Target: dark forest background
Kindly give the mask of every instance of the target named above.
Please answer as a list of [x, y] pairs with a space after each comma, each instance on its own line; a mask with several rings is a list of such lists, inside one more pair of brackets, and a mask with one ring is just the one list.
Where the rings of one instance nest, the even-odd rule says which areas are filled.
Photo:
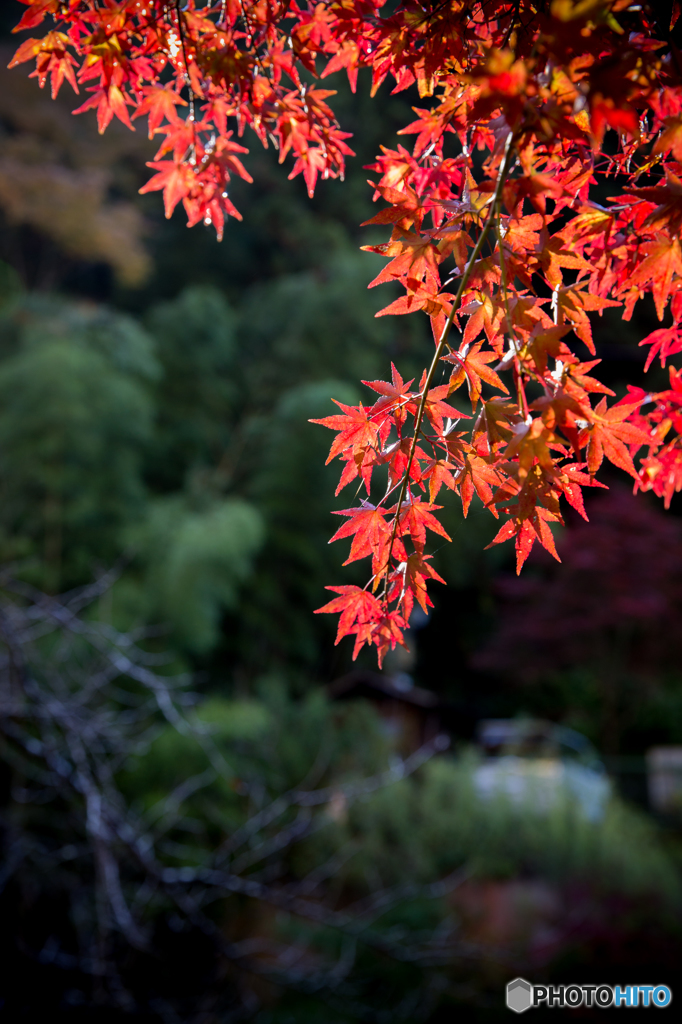
[[[154, 149], [139, 123], [134, 134], [116, 122], [99, 138], [91, 117], [72, 117], [67, 86], [55, 103], [20, 71], [0, 71], [0, 557], [5, 605], [22, 614], [104, 579], [79, 616], [158, 659], [160, 679], [187, 679], [193, 710], [237, 768], [231, 782], [209, 780], [204, 795], [184, 794], [187, 834], [162, 852], [167, 871], [198, 870], [234, 830], [291, 787], [339, 786], [386, 771], [397, 756], [395, 744], [369, 706], [330, 704], [326, 687], [352, 669], [350, 639], [334, 647], [335, 623], [312, 612], [325, 601], [325, 584], [361, 581], [362, 567], [343, 567], [343, 543], [328, 547], [334, 523], [336, 467], [324, 465], [331, 434], [307, 421], [332, 412], [331, 397], [353, 404], [369, 394], [359, 381], [385, 377], [393, 360], [407, 379], [420, 373], [432, 346], [425, 317], [373, 318], [391, 299], [389, 286], [366, 290], [381, 260], [358, 249], [380, 237], [359, 224], [375, 213], [364, 167], [412, 116], [410, 94], [352, 95], [339, 80], [336, 108], [356, 150], [345, 182], [321, 182], [314, 199], [255, 141], [247, 161], [254, 185], [235, 180], [232, 198], [245, 220], [228, 224], [222, 244], [207, 227], [187, 230], [181, 208], [166, 222], [159, 195], [138, 196]], [[497, 527], [479, 504], [466, 521], [448, 499], [444, 525], [454, 540], [437, 549], [434, 563], [449, 585], [433, 591], [433, 612], [411, 632], [412, 658], [388, 660], [386, 676], [407, 672], [416, 686], [434, 692], [444, 710], [451, 750], [355, 806], [328, 799], [326, 827], [268, 842], [285, 850], [274, 874], [254, 853], [237, 871], [265, 885], [302, 886], [319, 860], [333, 865], [310, 892], [337, 910], [408, 883], [427, 887], [461, 869], [468, 880], [460, 900], [436, 894], [402, 901], [381, 925], [384, 944], [347, 954], [335, 920], [303, 932], [291, 907], [268, 912], [247, 893], [212, 899], [207, 921], [230, 943], [264, 940], [298, 951], [313, 978], [323, 952], [349, 969], [309, 984], [289, 964], [265, 977], [271, 951], [225, 956], [215, 934], [159, 896], [140, 911], [154, 940], [136, 948], [120, 925], [97, 918], [98, 857], [91, 861], [83, 791], [69, 795], [38, 778], [40, 710], [2, 713], [8, 729], [0, 745], [2, 819], [0, 1015], [6, 1019], [224, 1021], [446, 1020], [459, 1008], [471, 1019], [497, 1019], [503, 984], [529, 957], [539, 978], [645, 983], [674, 977], [679, 956], [680, 836], [675, 820], [654, 822], [644, 804], [644, 754], [653, 745], [682, 743], [682, 530], [679, 501], [668, 512], [615, 473], [604, 490], [588, 494], [589, 526], [571, 514], [557, 539], [562, 564], [539, 554], [517, 581], [509, 549], [485, 550]], [[467, 749], [481, 718], [534, 716], [578, 730], [596, 746], [622, 793], [601, 825], [577, 823], [566, 808], [544, 822], [475, 800], [466, 782]], [[145, 741], [117, 736], [116, 800], [142, 814], [203, 770], [204, 746], [151, 714]], [[603, 378], [617, 393], [644, 380], [640, 338], [652, 329], [653, 310], [642, 304], [629, 324], [608, 313], [594, 325]], [[57, 664], [77, 688], [91, 678], [80, 640], [53, 646], [31, 633], [25, 664], [47, 687]], [[389, 942], [415, 949], [448, 921], [450, 952], [404, 965]], [[17, 4], [4, 3], [1, 65], [9, 62]], [[98, 958], [82, 953], [83, 934], [100, 943]], [[663, 387], [666, 376], [654, 368], [645, 386]], [[128, 705], [107, 690], [110, 714]], [[364, 652], [357, 665], [373, 670], [373, 654]], [[139, 884], [139, 863], [123, 880]]]

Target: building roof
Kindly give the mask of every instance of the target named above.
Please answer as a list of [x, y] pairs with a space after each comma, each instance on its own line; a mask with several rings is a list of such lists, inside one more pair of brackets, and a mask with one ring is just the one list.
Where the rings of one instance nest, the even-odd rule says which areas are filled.
[[436, 709], [440, 703], [438, 697], [430, 691], [411, 685], [405, 685], [404, 676], [394, 677], [373, 672], [369, 670], [358, 669], [346, 674], [329, 685], [326, 690], [332, 699], [342, 699], [356, 697], [363, 697], [371, 699], [391, 699], [424, 710]]

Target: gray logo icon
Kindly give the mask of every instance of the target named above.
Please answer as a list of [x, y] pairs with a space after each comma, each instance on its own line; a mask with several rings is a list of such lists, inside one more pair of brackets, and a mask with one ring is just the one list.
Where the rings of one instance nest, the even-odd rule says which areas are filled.
[[524, 979], [518, 978], [508, 983], [506, 991], [506, 1004], [509, 1009], [517, 1013], [523, 1013], [532, 1006], [532, 986]]

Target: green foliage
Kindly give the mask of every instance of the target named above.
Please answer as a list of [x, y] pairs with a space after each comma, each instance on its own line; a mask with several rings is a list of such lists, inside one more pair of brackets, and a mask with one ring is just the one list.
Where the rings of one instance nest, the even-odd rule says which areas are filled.
[[331, 649], [333, 637], [328, 624], [313, 616], [313, 610], [323, 602], [325, 585], [335, 560], [335, 552], [327, 546], [330, 520], [328, 496], [333, 492], [333, 469], [324, 465], [328, 444], [327, 434], [307, 421], [325, 414], [330, 409], [332, 396], [343, 402], [356, 401], [354, 389], [340, 381], [321, 381], [292, 388], [281, 397], [272, 418], [263, 418], [253, 425], [265, 453], [248, 486], [247, 493], [267, 522], [267, 538], [257, 565], [256, 575], [240, 606], [238, 633], [235, 637], [241, 661], [253, 671], [263, 671], [273, 662], [287, 665], [290, 669], [318, 663], [321, 634]]
[[[120, 624], [127, 627], [134, 621], [163, 621], [173, 628], [173, 643], [183, 651], [204, 652], [217, 642], [223, 609], [234, 606], [238, 586], [250, 573], [251, 559], [263, 540], [262, 516], [243, 499], [180, 489], [194, 463], [215, 463], [227, 443], [227, 405], [234, 390], [230, 366], [234, 351], [232, 314], [219, 292], [194, 288], [152, 311], [148, 320], [157, 340], [130, 317], [100, 307], [37, 296], [7, 300], [0, 320], [0, 474], [3, 501], [0, 516], [2, 558], [19, 560], [23, 575], [50, 591], [87, 582], [97, 568], [107, 568], [125, 552], [137, 556], [132, 569], [117, 587]], [[175, 494], [155, 497], [153, 486], [165, 490], [173, 483]]]
[[[657, 838], [655, 828], [641, 815], [615, 798], [608, 803], [603, 821], [590, 821], [571, 797], [560, 795], [546, 810], [529, 800], [517, 802], [503, 795], [481, 800], [472, 783], [476, 758], [454, 759], [442, 757], [427, 764], [416, 779], [404, 780], [350, 811], [350, 829], [363, 833], [362, 851], [353, 867], [360, 879], [371, 869], [387, 882], [407, 877], [423, 881], [452, 871], [458, 864], [467, 863], [479, 877], [541, 877], [563, 885], [580, 878], [602, 892], [651, 893], [677, 903], [681, 895], [677, 873]], [[398, 846], [402, 853], [398, 859], [391, 852]]]
[[108, 566], [120, 553], [119, 534], [123, 526], [142, 511], [145, 496], [142, 457], [152, 433], [153, 409], [148, 387], [159, 371], [151, 340], [131, 318], [87, 306], [76, 306], [51, 299], [33, 298], [9, 304], [0, 319], [0, 472], [2, 499], [0, 514], [2, 558], [30, 558], [32, 580], [51, 590], [87, 581], [96, 565]]
[[[546, 809], [531, 800], [519, 802], [503, 794], [483, 800], [473, 786], [476, 757], [437, 756], [412, 776], [349, 799], [340, 788], [344, 783], [379, 772], [388, 766], [391, 752], [379, 720], [364, 703], [329, 705], [318, 690], [308, 694], [301, 702], [290, 699], [279, 682], [263, 683], [261, 699], [231, 700], [213, 697], [196, 709], [196, 727], [234, 772], [234, 787], [220, 779], [188, 797], [182, 805], [184, 828], [196, 838], [204, 831], [204, 859], [210, 855], [209, 837], [228, 833], [257, 809], [242, 784], [258, 784], [262, 804], [289, 790], [331, 787], [325, 826], [295, 845], [287, 855], [287, 872], [299, 879], [344, 850], [334, 876], [338, 890], [355, 897], [400, 884], [426, 885], [464, 866], [478, 878], [537, 877], [562, 886], [580, 880], [599, 893], [651, 897], [677, 907], [682, 896], [678, 875], [654, 828], [644, 817], [614, 797], [607, 805], [603, 821], [590, 821], [570, 795], [561, 795]], [[144, 757], [132, 759], [124, 778], [124, 790], [148, 809], [187, 780], [209, 769], [211, 761], [199, 738], [181, 734], [166, 726]], [[276, 823], [283, 828], [287, 816]]]
[[163, 373], [157, 385], [155, 397], [158, 409], [157, 427], [147, 475], [163, 490], [182, 488], [187, 471], [196, 466], [214, 466], [219, 463], [229, 443], [232, 425], [232, 415], [237, 395], [235, 367], [237, 353], [235, 340], [236, 316], [220, 291], [211, 287], [194, 286], [185, 289], [176, 299], [153, 306], [146, 318], [146, 324], [157, 342], [157, 350]]
[[238, 585], [249, 576], [253, 556], [263, 540], [262, 518], [252, 506], [238, 498], [213, 501], [196, 506], [184, 495], [156, 499], [149, 504], [145, 522], [130, 534], [140, 562], [144, 565], [144, 585], [146, 618], [167, 623], [172, 627], [174, 643], [191, 652], [204, 653], [215, 645], [219, 637], [220, 621], [223, 611], [236, 605]]
[[[219, 658], [221, 649], [235, 668], [252, 678], [275, 667], [299, 678], [311, 672], [342, 671], [350, 651], [334, 649], [332, 623], [312, 615], [337, 564], [339, 549], [327, 548], [334, 472], [324, 466], [331, 435], [307, 421], [333, 412], [332, 398], [353, 404], [361, 396], [351, 381], [377, 378], [388, 356], [405, 367], [423, 361], [417, 352], [430, 344], [415, 318], [374, 318], [386, 297], [365, 286], [382, 261], [350, 249], [342, 233], [321, 255], [315, 270], [293, 272], [249, 287], [230, 300], [216, 287], [197, 283], [145, 310], [142, 322], [93, 304], [40, 296], [22, 297], [9, 267], [0, 319], [0, 466], [4, 500], [0, 515], [0, 557], [20, 562], [22, 574], [49, 591], [84, 583], [123, 556], [128, 566], [104, 614], [120, 626], [159, 621], [171, 626], [170, 645], [188, 657]], [[337, 501], [343, 507], [354, 501], [350, 490]]]
[[0, 309], [1, 309], [19, 295], [21, 291], [21, 286], [19, 276], [14, 268], [0, 260]]
[[367, 291], [367, 283], [383, 267], [380, 258], [343, 249], [322, 260], [315, 270], [283, 276], [273, 281], [255, 285], [246, 296], [241, 310], [240, 345], [246, 366], [247, 384], [253, 400], [266, 406], [282, 389], [310, 381], [334, 378], [357, 385], [357, 380], [377, 378], [387, 358], [400, 361], [406, 375], [412, 363], [417, 367], [416, 351], [427, 351], [425, 333], [420, 322], [409, 318], [375, 318], [375, 314], [388, 301], [386, 288]]
[[261, 698], [226, 699], [215, 695], [198, 706], [193, 716], [194, 734], [182, 734], [169, 725], [163, 728], [144, 755], [132, 757], [120, 780], [124, 792], [136, 805], [149, 809], [189, 779], [211, 769], [213, 753], [232, 771], [232, 784], [219, 776], [182, 803], [183, 820], [192, 834], [203, 835], [203, 858], [209, 858], [217, 834], [227, 834], [256, 810], [254, 800], [264, 803], [293, 789], [310, 789], [351, 780], [384, 769], [389, 751], [376, 718], [364, 704], [331, 708], [320, 690], [311, 691], [301, 701], [292, 701], [281, 681], [273, 677], [260, 682]]

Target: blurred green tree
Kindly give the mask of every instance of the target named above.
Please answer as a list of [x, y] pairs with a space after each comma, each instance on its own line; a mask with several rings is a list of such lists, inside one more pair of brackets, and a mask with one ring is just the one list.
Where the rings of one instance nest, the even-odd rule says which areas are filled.
[[214, 287], [195, 285], [185, 289], [173, 300], [162, 302], [151, 307], [145, 319], [146, 326], [156, 340], [158, 357], [163, 370], [156, 384], [157, 425], [147, 468], [148, 478], [156, 490], [172, 491], [183, 487], [188, 470], [218, 466], [231, 440], [238, 392], [236, 379], [239, 363], [236, 341], [237, 316], [221, 292]]
[[[365, 289], [365, 256], [345, 250], [335, 253], [314, 272], [285, 275], [268, 288], [255, 284], [235, 303], [214, 287], [194, 285], [148, 309], [143, 322], [93, 303], [22, 294], [9, 267], [4, 276], [5, 301], [0, 320], [0, 465], [6, 496], [0, 519], [4, 559], [22, 559], [29, 579], [51, 591], [81, 583], [125, 554], [132, 562], [113, 591], [110, 613], [125, 628], [138, 621], [162, 620], [172, 627], [172, 644], [194, 657], [226, 656], [253, 677], [277, 664], [296, 673], [340, 671], [346, 654], [333, 651], [331, 625], [311, 614], [322, 598], [334, 557], [327, 545], [332, 474], [324, 466], [324, 438], [307, 420], [327, 412], [332, 396], [353, 403], [359, 396], [348, 380], [375, 377], [387, 354], [409, 364], [425, 340], [412, 322], [373, 318], [381, 299]], [[238, 586], [248, 579], [257, 550], [256, 573], [237, 601]]]
[[152, 436], [154, 410], [150, 388], [160, 371], [151, 337], [131, 318], [105, 309], [34, 296], [8, 302], [0, 315], [0, 486], [2, 493], [0, 520], [2, 557], [6, 560], [29, 559], [32, 580], [52, 592], [86, 581], [97, 566], [108, 566], [120, 555], [119, 530], [144, 507], [143, 453]]
[[252, 557], [261, 545], [263, 534], [262, 518], [256, 508], [239, 498], [193, 501], [182, 493], [150, 501], [144, 522], [130, 532], [137, 558], [144, 565], [143, 586], [137, 597], [142, 598], [138, 606], [139, 617], [167, 624], [172, 630], [171, 642], [184, 651], [202, 654], [210, 651], [220, 639], [221, 615], [227, 608], [237, 608], [237, 588], [251, 573]]

